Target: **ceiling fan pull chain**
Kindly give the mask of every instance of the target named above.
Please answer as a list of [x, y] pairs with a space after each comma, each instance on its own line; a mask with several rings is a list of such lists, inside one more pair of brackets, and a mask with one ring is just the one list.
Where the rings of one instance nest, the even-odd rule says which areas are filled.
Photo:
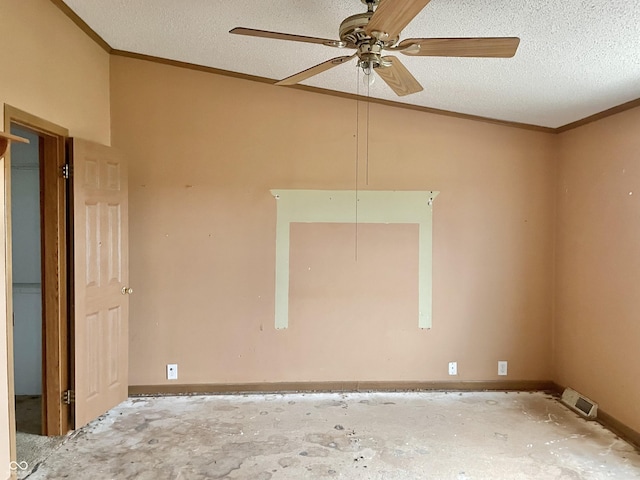
[[370, 89], [371, 83], [367, 83], [367, 98], [366, 121], [366, 170], [365, 174], [366, 180], [366, 185], [369, 186], [369, 133], [370, 111]]
[[360, 130], [359, 126], [360, 112], [360, 68], [356, 67], [356, 109], [356, 147], [355, 170], [355, 257], [356, 263], [358, 258], [358, 193], [359, 171], [359, 134]]

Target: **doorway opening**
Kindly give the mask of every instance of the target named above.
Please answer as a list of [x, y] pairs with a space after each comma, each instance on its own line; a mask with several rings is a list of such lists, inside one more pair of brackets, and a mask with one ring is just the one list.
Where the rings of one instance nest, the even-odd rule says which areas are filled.
[[71, 390], [69, 338], [70, 290], [68, 283], [70, 267], [69, 256], [68, 185], [64, 177], [66, 129], [5, 104], [4, 112], [5, 131], [29, 139], [29, 145], [14, 145], [5, 157], [5, 213], [7, 229], [6, 256], [10, 260], [7, 270], [7, 318], [14, 319], [7, 324], [9, 363], [9, 395], [16, 400], [10, 403], [10, 446], [12, 459], [23, 460], [20, 448], [16, 446], [16, 431], [22, 438], [65, 435], [71, 428], [71, 411], [65, 400], [65, 393]]
[[41, 257], [42, 243], [41, 238], [40, 137], [34, 132], [12, 124], [10, 133], [29, 140], [29, 144], [15, 144], [12, 149], [11, 166], [12, 267], [13, 311], [14, 377], [14, 390], [16, 409], [16, 431], [22, 433], [39, 435], [43, 433], [42, 416], [43, 373], [42, 364], [42, 325], [43, 321], [42, 300], [42, 268]]

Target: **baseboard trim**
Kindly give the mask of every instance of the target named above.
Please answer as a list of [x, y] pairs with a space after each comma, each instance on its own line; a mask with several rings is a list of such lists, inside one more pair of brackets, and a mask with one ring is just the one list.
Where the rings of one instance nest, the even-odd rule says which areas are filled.
[[[599, 405], [597, 413], [597, 417], [593, 420], [601, 424], [604, 427], [611, 431], [622, 439], [626, 441], [640, 451], [640, 432], [633, 429], [606, 412], [602, 410]], [[553, 382], [553, 389], [556, 393], [560, 394], [564, 391], [565, 387], [564, 387]]]
[[598, 408], [596, 420], [597, 421], [606, 428], [610, 430], [615, 434], [632, 445], [638, 450], [640, 451], [640, 433], [629, 427], [604, 411], [602, 409]]
[[129, 386], [129, 396], [158, 395], [228, 394], [269, 393], [352, 392], [375, 391], [396, 391], [400, 392], [413, 391], [554, 391], [554, 384], [550, 381], [532, 381], [526, 380], [516, 381], [483, 381], [435, 382], [425, 381], [347, 381], [325, 382], [294, 382], [219, 384], [196, 384], [176, 385], [172, 384], [154, 385], [139, 385]]

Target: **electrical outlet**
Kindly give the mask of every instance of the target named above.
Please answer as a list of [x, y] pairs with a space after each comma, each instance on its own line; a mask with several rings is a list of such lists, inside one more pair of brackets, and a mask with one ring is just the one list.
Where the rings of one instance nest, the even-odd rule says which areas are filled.
[[449, 375], [457, 375], [457, 362], [449, 362], [449, 366], [448, 369]]
[[507, 375], [508, 367], [508, 362], [506, 361], [498, 361], [498, 375], [502, 376], [506, 376]]
[[178, 378], [178, 365], [176, 364], [167, 364], [167, 379], [170, 380], [177, 380]]

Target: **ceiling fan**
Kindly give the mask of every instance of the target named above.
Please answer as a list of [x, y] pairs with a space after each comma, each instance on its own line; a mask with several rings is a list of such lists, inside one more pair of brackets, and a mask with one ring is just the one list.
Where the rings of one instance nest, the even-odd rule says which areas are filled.
[[383, 52], [397, 52], [411, 56], [482, 57], [510, 58], [515, 55], [520, 39], [516, 37], [452, 38], [419, 38], [400, 41], [400, 33], [423, 8], [428, 4], [430, 0], [361, 0], [367, 7], [367, 12], [348, 17], [341, 23], [339, 31], [339, 40], [334, 40], [238, 27], [233, 29], [228, 33], [258, 37], [318, 44], [339, 48], [356, 49], [354, 54], [331, 59], [277, 82], [276, 85], [293, 85], [358, 57], [357, 66], [362, 69], [370, 85], [375, 71], [399, 97], [423, 91], [423, 87], [400, 61], [396, 56], [383, 56]]

